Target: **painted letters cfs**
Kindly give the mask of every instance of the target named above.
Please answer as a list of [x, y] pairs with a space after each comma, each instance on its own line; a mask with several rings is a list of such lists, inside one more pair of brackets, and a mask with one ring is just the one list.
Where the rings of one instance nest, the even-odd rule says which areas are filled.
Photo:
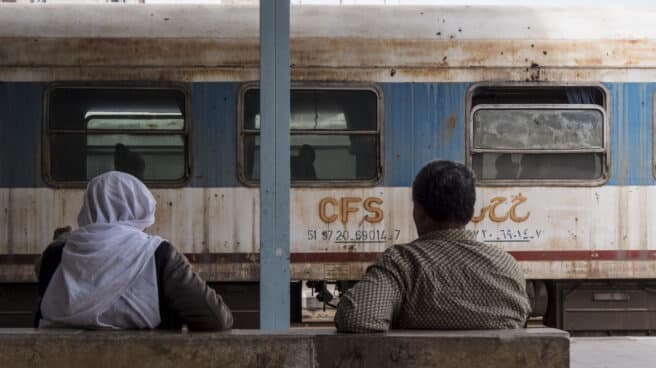
[[320, 200], [318, 208], [320, 218], [323, 222], [328, 224], [340, 220], [343, 224], [347, 224], [350, 218], [356, 218], [357, 213], [362, 209], [366, 214], [363, 219], [370, 223], [378, 223], [383, 220], [384, 214], [381, 206], [383, 202], [382, 198], [370, 197], [364, 199], [357, 197], [342, 197], [338, 199], [331, 197], [326, 197]]

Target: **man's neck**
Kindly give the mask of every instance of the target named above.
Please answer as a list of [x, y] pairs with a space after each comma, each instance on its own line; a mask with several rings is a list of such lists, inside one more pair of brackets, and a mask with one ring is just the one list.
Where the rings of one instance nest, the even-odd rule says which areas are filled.
[[464, 230], [465, 226], [460, 224], [444, 223], [434, 222], [419, 229], [418, 227], [418, 232], [419, 238], [427, 234], [438, 231], [453, 230]]

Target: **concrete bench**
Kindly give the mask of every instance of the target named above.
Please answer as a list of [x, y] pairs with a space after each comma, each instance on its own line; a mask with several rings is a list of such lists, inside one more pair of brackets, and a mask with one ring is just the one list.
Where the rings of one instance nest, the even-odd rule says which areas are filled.
[[268, 333], [255, 330], [237, 330], [225, 333], [188, 333], [127, 331], [113, 332], [99, 332], [75, 330], [0, 329], [0, 367], [102, 368], [139, 367], [332, 367], [442, 367], [565, 368], [569, 366], [569, 335], [561, 330], [536, 328], [534, 329], [474, 331], [396, 331], [385, 334], [356, 335], [335, 333], [333, 329], [295, 329], [282, 333]]

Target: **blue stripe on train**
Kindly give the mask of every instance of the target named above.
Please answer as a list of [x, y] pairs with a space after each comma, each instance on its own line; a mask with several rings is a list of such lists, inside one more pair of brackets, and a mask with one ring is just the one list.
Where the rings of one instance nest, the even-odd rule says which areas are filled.
[[654, 164], [652, 156], [653, 144], [652, 132], [653, 126], [653, 109], [654, 91], [656, 87], [656, 83], [605, 83], [610, 93], [611, 129], [612, 134], [611, 141], [611, 176], [608, 185], [654, 185], [655, 181], [652, 168]]
[[[425, 163], [434, 159], [465, 160], [464, 130], [465, 96], [470, 83], [382, 83], [381, 87], [385, 101], [384, 152], [385, 160], [383, 186], [409, 186], [417, 170]], [[236, 163], [236, 116], [238, 83], [195, 83], [192, 88], [192, 114], [193, 166], [190, 187], [229, 187], [238, 186]], [[46, 187], [41, 176], [41, 136], [42, 98], [46, 83], [0, 83], [0, 187]], [[655, 83], [606, 83], [610, 93], [611, 137], [611, 177], [608, 185], [655, 185], [652, 171], [652, 117]]]
[[381, 84], [383, 92], [385, 107], [384, 145], [385, 162], [383, 186], [410, 186], [416, 173], [426, 162], [436, 159], [448, 159], [462, 162], [465, 158], [464, 129], [465, 97], [470, 83], [414, 83], [392, 84]]

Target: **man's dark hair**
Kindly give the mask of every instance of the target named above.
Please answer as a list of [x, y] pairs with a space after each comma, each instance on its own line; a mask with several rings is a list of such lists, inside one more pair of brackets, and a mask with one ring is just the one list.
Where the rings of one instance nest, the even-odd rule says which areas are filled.
[[429, 216], [437, 222], [464, 225], [470, 221], [473, 215], [476, 197], [475, 186], [475, 176], [471, 170], [462, 164], [450, 161], [432, 161], [423, 167], [415, 178], [412, 188], [413, 200], [421, 205]]

